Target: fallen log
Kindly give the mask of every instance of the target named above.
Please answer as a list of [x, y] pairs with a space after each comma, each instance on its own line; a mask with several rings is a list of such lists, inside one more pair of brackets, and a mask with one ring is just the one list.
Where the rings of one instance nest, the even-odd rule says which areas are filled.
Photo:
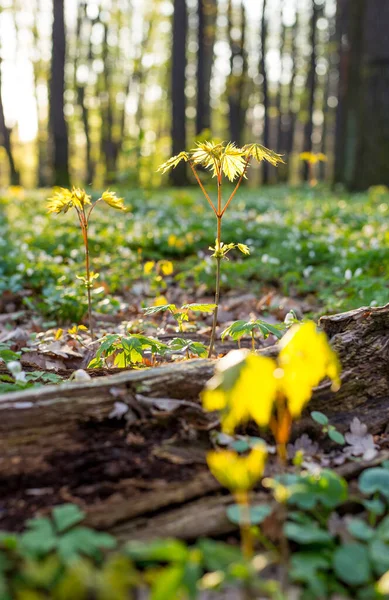
[[[211, 502], [202, 529], [202, 535], [220, 534], [220, 521], [215, 517], [212, 494], [220, 492], [220, 487], [206, 470], [205, 453], [210, 446], [209, 431], [216, 426], [215, 417], [202, 412], [198, 399], [199, 393], [214, 371], [215, 360], [193, 360], [142, 371], [130, 370], [80, 383], [69, 383], [0, 396], [0, 483], [2, 491], [0, 502], [0, 528], [19, 528], [25, 518], [63, 502], [77, 502], [87, 510], [89, 523], [124, 536], [148, 537], [150, 516], [160, 525], [161, 532], [172, 531], [167, 524], [171, 518], [180, 519], [181, 537], [192, 537], [196, 521], [188, 512], [184, 518], [171, 510], [192, 510]], [[340, 357], [343, 369], [341, 389], [335, 396], [326, 382], [315, 390], [309, 409], [324, 411], [338, 427], [347, 427], [353, 416], [359, 416], [373, 434], [385, 428], [388, 421], [389, 395], [389, 307], [364, 308], [321, 319], [320, 323]], [[296, 429], [301, 432], [313, 423], [304, 417]], [[261, 351], [274, 357], [278, 350], [276, 346]], [[212, 495], [205, 503], [205, 495]]]

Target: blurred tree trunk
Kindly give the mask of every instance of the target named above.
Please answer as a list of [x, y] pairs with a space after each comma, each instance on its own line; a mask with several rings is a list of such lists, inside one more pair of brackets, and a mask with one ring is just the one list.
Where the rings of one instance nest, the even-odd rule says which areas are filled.
[[284, 147], [287, 160], [287, 164], [285, 168], [282, 168], [281, 173], [285, 173], [285, 182], [289, 179], [291, 168], [290, 164], [294, 145], [294, 141], [297, 118], [297, 107], [295, 106], [296, 84], [295, 86], [298, 69], [297, 37], [299, 33], [299, 17], [298, 8], [296, 5], [296, 18], [290, 32], [291, 38], [291, 50], [292, 72], [289, 86], [288, 101], [287, 103], [288, 107], [287, 126], [285, 134], [285, 142]]
[[37, 183], [38, 187], [44, 187], [48, 185], [49, 174], [48, 155], [47, 143], [48, 139], [47, 125], [46, 118], [42, 117], [42, 112], [46, 113], [45, 102], [41, 107], [38, 88], [43, 82], [47, 93], [47, 81], [48, 75], [46, 66], [42, 57], [39, 45], [40, 40], [39, 21], [41, 17], [42, 7], [42, 0], [36, 0], [34, 8], [34, 21], [32, 30], [34, 41], [34, 48], [37, 54], [37, 58], [33, 63], [34, 85], [34, 93], [37, 111], [37, 125], [38, 129], [37, 136]]
[[[313, 119], [315, 101], [316, 83], [317, 79], [316, 75], [317, 57], [316, 42], [317, 44], [317, 22], [322, 9], [316, 4], [315, 0], [312, 0], [312, 14], [310, 26], [310, 46], [311, 48], [310, 63], [307, 79], [306, 86], [308, 94], [308, 102], [305, 126], [304, 129], [304, 145], [303, 150], [306, 152], [312, 152]], [[308, 181], [309, 175], [309, 165], [306, 161], [304, 164], [304, 180]]]
[[[2, 91], [2, 59], [0, 54], [0, 145], [4, 147], [8, 159], [10, 172], [10, 181], [11, 185], [19, 185], [20, 181], [20, 177], [19, 172], [16, 167], [11, 143], [11, 130], [7, 127], [5, 119], [3, 100]], [[1, 13], [1, 6], [0, 11]]]
[[10, 181], [11, 185], [19, 185], [20, 181], [20, 176], [19, 172], [16, 167], [13, 154], [11, 143], [11, 130], [7, 126], [5, 120], [4, 109], [2, 95], [1, 91], [2, 73], [1, 74], [2, 62], [0, 58], [0, 143], [4, 148], [6, 152], [9, 163], [10, 173]]
[[64, 110], [65, 72], [66, 49], [65, 32], [64, 5], [64, 0], [53, 0], [52, 48], [50, 84], [50, 116], [49, 121], [51, 137], [51, 141], [53, 146], [53, 181], [54, 185], [68, 186], [70, 181], [69, 172], [69, 152], [68, 133]]
[[276, 97], [277, 125], [276, 146], [275, 148], [278, 153], [283, 152], [284, 148], [283, 147], [283, 90], [282, 76], [283, 74], [283, 61], [285, 50], [287, 29], [283, 21], [283, 16], [285, 4], [284, 5], [284, 0], [282, 0], [280, 4], [280, 21], [281, 25], [280, 44], [281, 73], [280, 80], [278, 83], [277, 98]]
[[217, 7], [217, 0], [198, 0], [198, 45], [197, 68], [197, 99], [196, 122], [196, 134], [198, 135], [205, 130], [211, 130], [211, 116], [210, 93], [212, 70], [214, 55], [214, 48], [216, 29]]
[[[86, 172], [87, 184], [92, 185], [94, 176], [94, 167], [91, 155], [91, 141], [89, 121], [89, 111], [85, 99], [85, 91], [87, 82], [79, 82], [77, 78], [77, 68], [79, 63], [80, 53], [80, 49], [82, 45], [82, 39], [83, 23], [87, 17], [87, 0], [79, 0], [77, 16], [76, 33], [76, 53], [74, 61], [74, 85], [76, 93], [77, 102], [81, 112], [86, 144]], [[91, 41], [91, 24], [89, 21], [89, 27], [87, 39], [89, 39], [87, 54], [87, 63], [90, 59], [92, 54]]]
[[[259, 71], [262, 77], [262, 93], [264, 112], [263, 141], [264, 146], [269, 147], [270, 137], [269, 99], [268, 77], [267, 73], [266, 58], [267, 36], [267, 21], [266, 16], [267, 0], [263, 0], [262, 16], [261, 21], [261, 32], [260, 36], [261, 40], [261, 47]], [[267, 184], [269, 180], [269, 169], [267, 161], [263, 161], [263, 183]]]
[[[174, 0], [174, 7], [172, 33], [172, 58], [171, 81], [172, 119], [171, 131], [172, 141], [172, 154], [175, 155], [186, 149], [186, 101], [185, 86], [186, 80], [185, 73], [187, 61], [186, 58], [186, 47], [188, 23], [186, 0]], [[187, 176], [186, 164], [182, 161], [177, 167], [171, 171], [170, 178], [173, 185], [180, 186], [187, 185], [188, 181]]]
[[234, 39], [232, 32], [234, 26], [232, 1], [229, 0], [228, 9], [228, 37], [231, 54], [230, 65], [230, 73], [227, 84], [229, 112], [229, 124], [230, 140], [234, 142], [239, 146], [242, 145], [247, 104], [245, 96], [245, 92], [247, 73], [246, 32], [246, 16], [243, 1], [240, 6], [240, 39]]
[[[342, 0], [339, 4], [338, 20], [342, 36], [340, 79], [340, 104], [338, 116], [339, 121], [337, 130], [338, 140], [336, 158], [336, 179], [352, 190], [363, 190], [372, 185], [382, 184], [389, 185], [388, 159], [389, 155], [389, 41], [387, 33], [389, 26], [389, 3], [378, 0], [353, 0], [349, 2]], [[344, 18], [345, 11], [348, 11], [348, 19]]]

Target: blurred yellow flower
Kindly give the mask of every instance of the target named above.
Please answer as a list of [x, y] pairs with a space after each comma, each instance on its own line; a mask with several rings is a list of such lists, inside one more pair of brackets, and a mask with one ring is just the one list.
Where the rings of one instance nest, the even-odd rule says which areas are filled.
[[167, 276], [172, 274], [173, 272], [173, 264], [171, 261], [165, 260], [161, 260], [158, 264], [161, 272], [162, 272], [163, 275]]
[[289, 411], [293, 417], [298, 417], [305, 405], [310, 399], [314, 388], [327, 376], [333, 381], [332, 388], [336, 392], [340, 386], [340, 365], [336, 355], [329, 345], [326, 335], [322, 332], [318, 332], [316, 326], [313, 322], [308, 322], [303, 325], [294, 325], [282, 339], [280, 343], [282, 348], [278, 360], [280, 368], [276, 375], [280, 389], [287, 399]]
[[[330, 346], [324, 333], [317, 331], [316, 325], [312, 321], [301, 325], [294, 325], [280, 342], [281, 348], [278, 361], [251, 353], [246, 350], [235, 350], [219, 361], [214, 377], [208, 382], [201, 396], [204, 408], [209, 411], [219, 411], [223, 432], [232, 433], [238, 425], [243, 424], [252, 419], [260, 426], [267, 426], [271, 421], [274, 410], [285, 402], [291, 417], [295, 418], [299, 416], [306, 403], [310, 400], [313, 390], [327, 375], [332, 381], [333, 392], [340, 388], [340, 365], [336, 355]], [[288, 439], [290, 431], [290, 417], [283, 411], [284, 416], [278, 423], [279, 440], [283, 443]]]
[[153, 303], [153, 306], [163, 306], [168, 304], [168, 301], [166, 297], [161, 295], [161, 296], [156, 297]]
[[242, 456], [235, 452], [230, 450], [214, 451], [209, 452], [207, 456], [208, 467], [213, 475], [221, 484], [232, 492], [246, 492], [253, 488], [263, 474], [267, 455], [267, 451], [265, 445], [258, 445], [252, 449], [248, 455]]
[[144, 274], [148, 275], [149, 274], [151, 273], [155, 265], [155, 262], [153, 261], [147, 261], [144, 265]]
[[248, 422], [252, 418], [262, 427], [268, 424], [271, 416], [274, 400], [277, 390], [277, 382], [273, 375], [277, 365], [272, 359], [252, 354], [244, 350], [235, 350], [219, 361], [215, 375], [208, 383], [202, 395], [203, 407], [209, 411], [221, 410], [221, 419], [223, 431], [232, 433], [239, 424]]

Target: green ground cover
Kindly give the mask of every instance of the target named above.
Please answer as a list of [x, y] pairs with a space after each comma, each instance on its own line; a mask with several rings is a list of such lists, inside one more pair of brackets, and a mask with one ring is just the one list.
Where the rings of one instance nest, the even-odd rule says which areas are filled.
[[[223, 265], [222, 284], [224, 289], [249, 290], [260, 294], [270, 287], [278, 288], [287, 296], [313, 298], [320, 312], [336, 312], [363, 305], [385, 304], [387, 300], [386, 274], [389, 266], [388, 233], [389, 193], [383, 188], [373, 188], [369, 193], [352, 196], [323, 189], [273, 187], [268, 189], [243, 189], [232, 205], [224, 222], [222, 238], [226, 243], [239, 242], [249, 245], [250, 257], [236, 255]], [[136, 283], [148, 278], [150, 296], [164, 292], [164, 285], [153, 272], [145, 275], [144, 266], [147, 261], [165, 259], [172, 261], [174, 270], [168, 281], [169, 286], [179, 286], [189, 294], [195, 288], [212, 291], [214, 283], [214, 266], [208, 248], [214, 241], [216, 220], [197, 189], [146, 191], [137, 189], [123, 193], [128, 211], [125, 215], [96, 209], [90, 231], [90, 238], [93, 270], [101, 273], [95, 291], [95, 309], [105, 312], [116, 311]], [[31, 293], [23, 298], [24, 303], [47, 316], [55, 317], [57, 322], [80, 320], [85, 310], [84, 288], [75, 275], [83, 273], [83, 250], [78, 226], [73, 213], [52, 217], [45, 212], [48, 192], [15, 190], [0, 197], [0, 293], [19, 294], [27, 290]], [[149, 304], [152, 298], [141, 298]]]

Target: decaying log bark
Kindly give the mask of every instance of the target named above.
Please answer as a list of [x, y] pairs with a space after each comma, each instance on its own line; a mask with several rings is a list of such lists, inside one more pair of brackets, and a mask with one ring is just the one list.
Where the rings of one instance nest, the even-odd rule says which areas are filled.
[[[123, 537], [148, 537], [151, 531], [148, 519], [153, 516], [153, 531], [157, 525], [158, 534], [191, 538], [201, 524], [201, 535], [228, 533], [227, 526], [216, 507], [232, 501], [227, 496], [203, 497], [220, 491], [220, 487], [208, 473], [204, 457], [209, 445], [209, 431], [216, 426], [214, 415], [204, 415], [198, 401], [199, 393], [214, 371], [215, 361], [196, 360], [143, 371], [129, 371], [80, 383], [71, 383], [0, 396], [0, 529], [19, 527], [22, 519], [40, 509], [46, 510], [55, 504], [68, 501], [77, 502], [87, 510], [89, 523], [113, 531]], [[321, 324], [339, 355], [343, 369], [341, 389], [335, 396], [326, 382], [316, 389], [308, 409], [324, 411], [338, 427], [347, 426], [354, 415], [366, 423], [372, 433], [384, 429], [388, 421], [389, 397], [389, 305], [381, 308], [365, 308], [321, 319]], [[277, 355], [276, 346], [262, 351], [268, 355]], [[125, 415], [116, 412], [115, 405], [128, 409]], [[308, 420], [303, 418], [297, 429], [307, 428]], [[169, 523], [172, 519], [177, 523], [175, 527]]]

